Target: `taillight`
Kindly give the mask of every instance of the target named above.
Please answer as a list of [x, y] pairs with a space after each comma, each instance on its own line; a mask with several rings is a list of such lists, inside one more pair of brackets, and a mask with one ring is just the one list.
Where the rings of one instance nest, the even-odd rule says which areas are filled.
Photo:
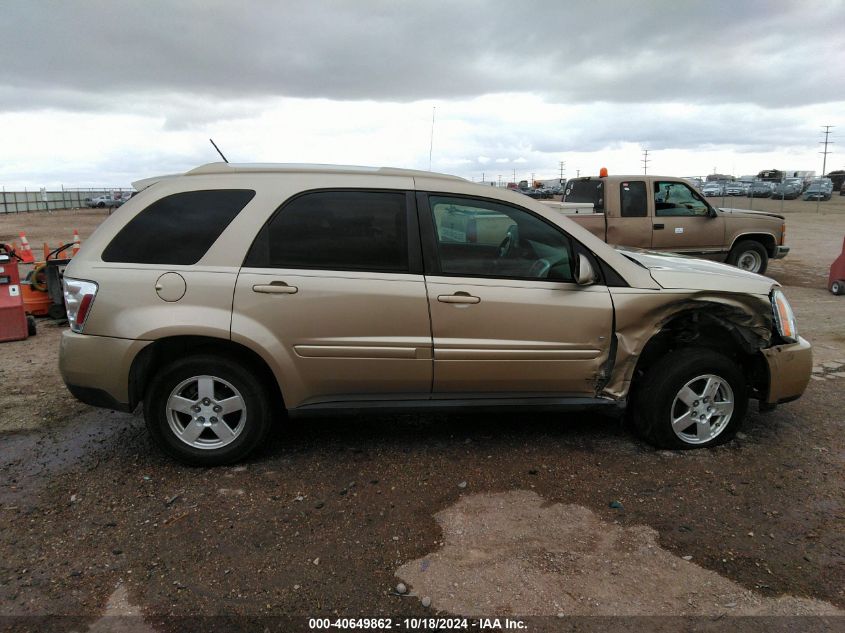
[[63, 287], [65, 304], [69, 325], [73, 332], [81, 333], [96, 295], [98, 288], [97, 284], [94, 282], [65, 277], [63, 278]]
[[780, 244], [781, 246], [785, 245], [786, 226], [786, 222], [782, 223], [781, 232]]

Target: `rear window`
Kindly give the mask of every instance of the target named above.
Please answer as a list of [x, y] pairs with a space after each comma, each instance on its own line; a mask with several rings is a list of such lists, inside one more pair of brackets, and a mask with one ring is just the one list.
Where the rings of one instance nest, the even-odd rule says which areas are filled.
[[604, 180], [586, 179], [572, 179], [567, 182], [563, 199], [564, 202], [586, 203], [592, 203], [596, 212], [604, 212]]
[[171, 195], [154, 202], [131, 220], [112, 240], [102, 254], [103, 261], [121, 263], [188, 265], [197, 263], [230, 223], [255, 195], [255, 190], [208, 190], [185, 192]]

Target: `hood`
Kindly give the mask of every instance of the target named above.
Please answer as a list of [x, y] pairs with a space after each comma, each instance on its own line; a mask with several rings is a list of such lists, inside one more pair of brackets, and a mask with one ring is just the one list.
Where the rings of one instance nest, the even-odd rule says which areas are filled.
[[647, 268], [653, 279], [663, 288], [728, 292], [767, 295], [773, 286], [778, 285], [776, 281], [767, 277], [739, 269], [725, 264], [668, 253], [661, 253], [617, 246], [617, 250], [635, 262]]
[[780, 220], [785, 220], [784, 216], [768, 212], [739, 209], [729, 208], [719, 208], [718, 210], [727, 217], [750, 218], [768, 217]]

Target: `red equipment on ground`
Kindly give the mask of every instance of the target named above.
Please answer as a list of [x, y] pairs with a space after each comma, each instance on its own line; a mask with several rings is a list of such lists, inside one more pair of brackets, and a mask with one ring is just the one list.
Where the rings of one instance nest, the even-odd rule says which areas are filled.
[[0, 342], [22, 340], [35, 333], [35, 322], [33, 317], [27, 317], [22, 297], [17, 258], [13, 253], [0, 244]]
[[831, 292], [836, 295], [845, 295], [845, 241], [844, 239], [842, 252], [832, 264], [830, 268], [828, 287]]

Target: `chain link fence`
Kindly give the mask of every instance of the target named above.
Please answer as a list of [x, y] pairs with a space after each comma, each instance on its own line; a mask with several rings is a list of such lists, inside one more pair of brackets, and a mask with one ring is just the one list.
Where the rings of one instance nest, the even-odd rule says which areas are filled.
[[92, 206], [89, 202], [95, 198], [103, 196], [113, 199], [128, 197], [132, 192], [132, 188], [110, 187], [102, 188], [78, 188], [54, 190], [41, 189], [35, 190], [26, 189], [13, 191], [7, 191], [4, 187], [0, 193], [0, 213], [14, 213], [57, 210], [62, 209], [82, 208]]

